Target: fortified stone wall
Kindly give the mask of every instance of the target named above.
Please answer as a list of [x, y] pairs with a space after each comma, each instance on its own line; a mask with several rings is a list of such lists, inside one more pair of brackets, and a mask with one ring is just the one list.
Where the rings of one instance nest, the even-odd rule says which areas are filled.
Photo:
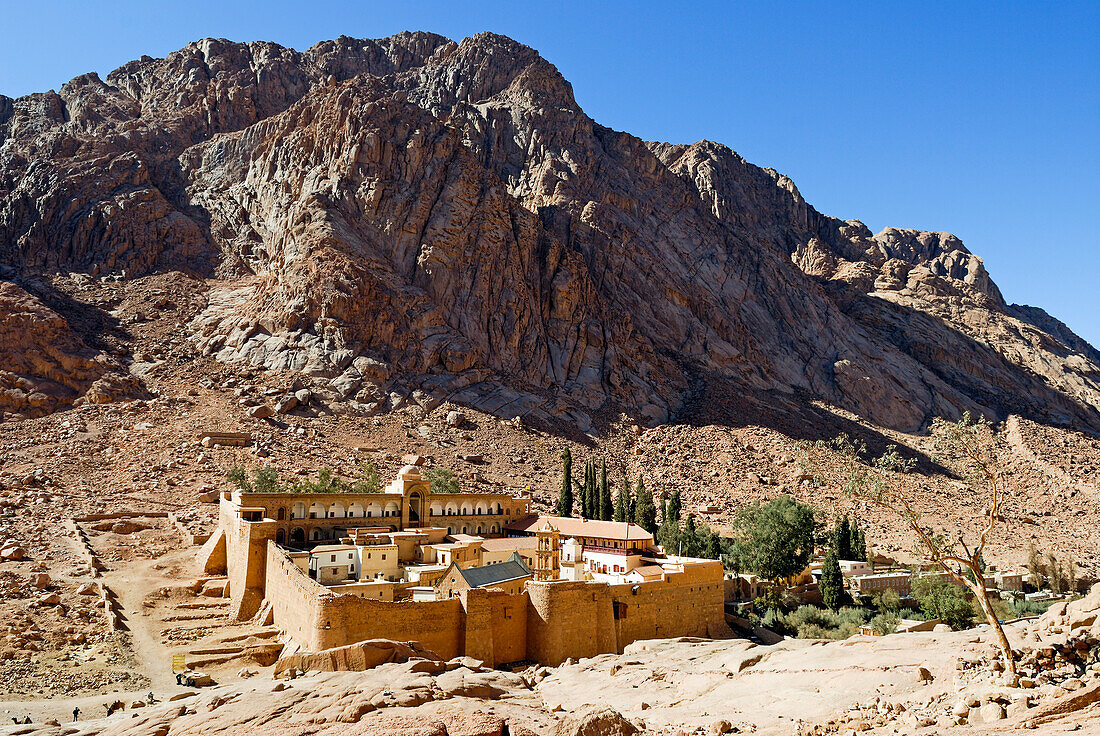
[[697, 565], [669, 575], [665, 582], [610, 586], [600, 582], [528, 581], [526, 593], [511, 594], [498, 590], [475, 589], [464, 591], [457, 598], [426, 602], [373, 600], [354, 595], [339, 595], [311, 579], [273, 542], [266, 549], [266, 593], [276, 625], [302, 647], [313, 652], [376, 638], [417, 642], [447, 659], [465, 654], [482, 660], [491, 665], [528, 660], [555, 666], [568, 658], [580, 658], [621, 651], [629, 643], [641, 639], [687, 636], [722, 638], [732, 635], [724, 620], [722, 572], [718, 566]]
[[556, 665], [568, 658], [579, 658], [620, 651], [617, 642], [611, 594], [608, 584], [592, 582], [543, 582], [529, 581], [526, 588], [531, 603], [527, 618], [527, 640], [528, 658], [547, 665]]
[[719, 638], [731, 637], [732, 633], [724, 619], [724, 585], [722, 568], [718, 565], [688, 565], [683, 572], [669, 573], [664, 581], [636, 585], [624, 584], [610, 586], [610, 593], [617, 610], [616, 625], [618, 651], [636, 640], [685, 636]]
[[527, 659], [527, 634], [528, 598], [525, 593], [511, 594], [500, 590], [472, 589], [463, 592], [461, 597], [465, 614], [465, 654], [494, 665]]
[[309, 577], [284, 551], [274, 544], [270, 544], [266, 551], [266, 599], [271, 606], [274, 622], [293, 641], [306, 650], [317, 651], [324, 647], [322, 612], [324, 599], [332, 595], [328, 590]]
[[268, 541], [275, 539], [276, 523], [268, 520], [256, 522], [244, 521], [238, 517], [234, 506], [223, 496], [220, 505], [220, 525], [226, 535], [226, 567], [230, 585], [231, 609], [238, 620], [244, 620], [253, 616], [259, 608], [265, 595], [265, 570]]
[[429, 602], [391, 602], [375, 600], [349, 594], [339, 596], [309, 577], [274, 543], [267, 548], [267, 598], [272, 607], [274, 623], [294, 641], [307, 650], [316, 651], [371, 639], [387, 639], [419, 642], [442, 657], [449, 659], [464, 653], [465, 615], [460, 599]]

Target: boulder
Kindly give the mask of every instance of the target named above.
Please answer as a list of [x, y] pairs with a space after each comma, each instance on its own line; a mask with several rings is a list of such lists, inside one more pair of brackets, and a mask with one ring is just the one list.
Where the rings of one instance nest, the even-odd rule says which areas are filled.
[[269, 406], [265, 404], [262, 404], [249, 409], [247, 413], [249, 417], [260, 419], [265, 419], [273, 416], [274, 410]]
[[7, 561], [20, 561], [26, 559], [26, 552], [24, 548], [15, 544], [10, 544], [0, 549], [0, 559]]
[[605, 705], [589, 705], [574, 711], [559, 724], [555, 732], [555, 736], [631, 736], [640, 732], [638, 728], [617, 711]]
[[31, 578], [31, 586], [38, 590], [43, 590], [51, 584], [51, 577], [46, 573], [37, 573]]

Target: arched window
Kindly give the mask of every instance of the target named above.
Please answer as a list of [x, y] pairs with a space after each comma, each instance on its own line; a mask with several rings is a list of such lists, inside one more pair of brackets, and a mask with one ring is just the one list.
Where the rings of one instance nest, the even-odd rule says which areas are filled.
[[472, 510], [469, 504], [463, 503], [461, 511], [461, 514], [465, 516], [472, 515]]
[[304, 530], [300, 527], [296, 527], [291, 531], [290, 538], [290, 543], [293, 545], [301, 545], [305, 543], [306, 536]]
[[323, 504], [314, 501], [309, 508], [309, 518], [314, 519], [321, 519], [326, 518], [326, 510]]
[[482, 525], [478, 525], [476, 528], [476, 532], [477, 534], [481, 534], [483, 531]]
[[443, 505], [437, 501], [430, 504], [429, 513], [430, 516], [442, 516], [444, 512]]
[[330, 518], [345, 518], [346, 512], [344, 505], [339, 502], [335, 502], [329, 507], [328, 516]]
[[484, 501], [480, 501], [476, 505], [475, 512], [478, 516], [487, 513], [487, 507]]
[[291, 519], [302, 519], [307, 517], [307, 510], [306, 505], [302, 502], [296, 502], [293, 507], [291, 513]]
[[499, 527], [497, 524], [493, 524], [490, 529], [491, 534], [492, 533], [499, 533]]
[[[278, 529], [276, 533], [276, 538], [275, 540], [277, 544], [281, 545], [285, 543], [285, 534], [283, 529]], [[282, 512], [282, 510], [279, 511]]]
[[277, 520], [281, 521], [285, 520], [285, 516], [286, 512], [285, 508], [280, 507], [277, 511]]
[[497, 502], [496, 502], [494, 506], [494, 512], [497, 514], [502, 514], [503, 512], [503, 508], [501, 503]]
[[378, 503], [374, 502], [370, 502], [367, 507], [367, 517], [378, 517], [382, 516], [382, 507]]
[[384, 515], [387, 516], [400, 516], [400, 509], [399, 505], [395, 502], [392, 501], [386, 504]]
[[356, 502], [351, 504], [348, 509], [348, 517], [352, 518], [365, 517], [365, 509], [361, 503]]
[[446, 506], [446, 515], [450, 516], [457, 515], [459, 510], [457, 504], [453, 502], [449, 502]]
[[324, 539], [324, 532], [320, 527], [316, 527], [311, 530], [310, 535], [310, 541], [316, 541]]

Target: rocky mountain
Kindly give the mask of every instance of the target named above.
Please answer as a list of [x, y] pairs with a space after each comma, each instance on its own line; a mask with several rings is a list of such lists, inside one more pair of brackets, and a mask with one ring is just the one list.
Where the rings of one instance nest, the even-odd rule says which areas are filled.
[[[814, 211], [787, 177], [746, 162], [724, 145], [649, 143], [599, 125], [581, 111], [566, 80], [532, 49], [500, 36], [482, 33], [459, 43], [428, 33], [404, 33], [381, 41], [338, 38], [300, 52], [273, 44], [204, 39], [161, 59], [143, 57], [107, 75], [84, 74], [54, 91], [0, 101], [0, 277], [6, 280], [0, 298], [25, 302], [27, 292], [53, 293], [66, 309], [34, 308], [3, 324], [9, 345], [31, 345], [39, 325], [79, 321], [101, 308], [66, 290], [56, 274], [127, 280], [183, 271], [205, 290], [202, 307], [182, 324], [196, 350], [224, 361], [299, 372], [334, 404], [363, 414], [383, 410], [414, 396], [449, 400], [505, 416], [569, 420], [583, 427], [608, 410], [623, 410], [649, 423], [691, 418], [702, 396], [715, 391], [831, 403], [886, 428], [918, 432], [936, 415], [956, 416], [965, 409], [1100, 432], [1100, 353], [1040, 309], [1007, 304], [977, 257], [952, 235], [890, 228], [874, 236], [859, 221], [841, 221]], [[50, 342], [50, 359], [4, 361], [0, 406], [10, 417], [82, 401], [106, 370], [83, 340], [94, 342], [105, 320], [93, 320], [65, 343]]]

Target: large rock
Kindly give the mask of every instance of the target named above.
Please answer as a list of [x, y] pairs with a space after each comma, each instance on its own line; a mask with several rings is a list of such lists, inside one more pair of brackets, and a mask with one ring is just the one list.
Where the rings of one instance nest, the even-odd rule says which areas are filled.
[[599, 705], [591, 705], [573, 712], [559, 724], [555, 732], [556, 736], [631, 736], [639, 732], [638, 728], [617, 711], [607, 706]]
[[[377, 639], [317, 652], [298, 652], [280, 658], [275, 667], [274, 675], [278, 676], [292, 669], [303, 672], [310, 671], [332, 672], [339, 671], [364, 671], [388, 662], [406, 662], [413, 659], [443, 663], [438, 656], [414, 642], [401, 643], [388, 640]], [[424, 668], [418, 665], [414, 669], [419, 672]]]

